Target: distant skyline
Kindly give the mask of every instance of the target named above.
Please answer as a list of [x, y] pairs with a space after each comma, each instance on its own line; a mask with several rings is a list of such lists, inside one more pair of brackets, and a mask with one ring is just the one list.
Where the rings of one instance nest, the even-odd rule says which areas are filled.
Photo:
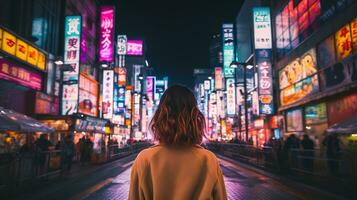
[[154, 68], [156, 75], [168, 75], [170, 84], [182, 84], [192, 88], [193, 80], [193, 69], [198, 68], [209, 67], [209, 50], [210, 38], [213, 34], [220, 33], [221, 24], [225, 22], [233, 22], [240, 8], [242, 1], [236, 0], [206, 1], [198, 0], [190, 1], [186, 0], [176, 1], [169, 1], [159, 0], [155, 1], [135, 0], [121, 0], [117, 1], [111, 0], [105, 0], [104, 2], [113, 4], [117, 6], [116, 10], [117, 20], [116, 25], [118, 31], [132, 37], [139, 37], [145, 39], [148, 49], [147, 55], [149, 63]]

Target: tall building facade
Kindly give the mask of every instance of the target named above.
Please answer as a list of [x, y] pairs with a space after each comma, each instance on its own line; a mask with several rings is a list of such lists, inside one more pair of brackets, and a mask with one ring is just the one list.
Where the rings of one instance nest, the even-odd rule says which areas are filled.
[[357, 98], [356, 88], [357, 62], [356, 54], [357, 50], [357, 2], [350, 0], [329, 1], [321, 0], [304, 0], [298, 1], [286, 0], [284, 1], [273, 1], [272, 17], [274, 26], [275, 56], [274, 68], [276, 72], [276, 98], [278, 102], [278, 112], [284, 119], [284, 135], [307, 133], [320, 145], [325, 135], [325, 131], [334, 124], [342, 122], [357, 114], [356, 102]]

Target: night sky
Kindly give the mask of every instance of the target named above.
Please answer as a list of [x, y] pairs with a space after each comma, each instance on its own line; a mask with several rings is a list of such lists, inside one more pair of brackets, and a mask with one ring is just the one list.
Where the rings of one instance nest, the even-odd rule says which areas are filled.
[[168, 75], [170, 84], [183, 84], [189, 87], [193, 87], [193, 68], [209, 68], [209, 51], [210, 35], [220, 32], [220, 27], [222, 22], [229, 22], [233, 21], [241, 5], [242, 0], [208, 0], [204, 1], [200, 0], [176, 0], [178, 1], [170, 0], [113, 0], [112, 3], [116, 5], [118, 18], [116, 25], [119, 33], [127, 34], [129, 38], [137, 37], [144, 38], [147, 44], [147, 55], [149, 63], [154, 69], [156, 74], [160, 76], [164, 75]]

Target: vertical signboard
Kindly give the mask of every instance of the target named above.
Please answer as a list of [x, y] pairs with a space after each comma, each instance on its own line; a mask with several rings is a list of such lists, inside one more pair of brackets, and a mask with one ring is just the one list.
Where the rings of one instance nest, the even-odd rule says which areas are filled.
[[127, 36], [125, 35], [118, 35], [117, 38], [117, 54], [120, 55], [126, 55], [127, 53]]
[[271, 27], [270, 12], [270, 8], [266, 7], [255, 7], [257, 8], [253, 8], [254, 30], [254, 41], [255, 49], [271, 49], [272, 47], [272, 38]]
[[148, 116], [151, 117], [153, 111], [154, 101], [155, 87], [156, 77], [154, 76], [147, 76], [146, 79], [146, 93], [148, 98], [147, 103], [148, 112]]
[[222, 68], [218, 67], [216, 67], [215, 70], [215, 88], [216, 90], [220, 90], [223, 89], [223, 84], [222, 79], [223, 81], [222, 72]]
[[113, 115], [113, 104], [114, 94], [113, 96], [114, 88], [114, 71], [112, 70], [103, 70], [103, 96], [102, 103], [103, 109], [102, 107], [103, 117], [105, 119], [112, 119]]
[[235, 87], [235, 82], [234, 78], [227, 78], [226, 81], [227, 96], [226, 100], [227, 104], [227, 115], [229, 115], [231, 116], [235, 114], [236, 107], [235, 92], [236, 92]]
[[204, 88], [207, 92], [208, 91], [210, 90], [210, 86], [211, 86], [210, 80], [205, 80], [204, 83]]
[[99, 61], [112, 62], [113, 60], [113, 47], [114, 27], [114, 6], [102, 6], [100, 9], [100, 34], [99, 43], [100, 41], [99, 48]]
[[271, 29], [270, 8], [266, 7], [254, 7], [253, 10], [254, 36], [256, 62], [258, 66], [259, 86], [258, 92], [259, 94], [259, 114], [273, 114], [274, 109], [273, 106], [273, 98], [272, 65], [271, 67], [272, 62], [271, 47], [272, 49], [271, 33]]
[[71, 66], [71, 70], [63, 72], [63, 83], [62, 102], [62, 106], [61, 111], [62, 115], [70, 115], [78, 111], [78, 104], [79, 70], [80, 48], [81, 24], [81, 16], [66, 16], [65, 21], [65, 27], [64, 42], [65, 40], [64, 49], [64, 63]]
[[223, 64], [224, 76], [227, 77], [233, 77], [234, 75], [234, 67], [233, 69], [230, 65], [231, 63], [234, 59], [234, 43], [233, 28], [233, 24], [223, 24], [222, 28], [223, 50]]
[[118, 77], [118, 85], [125, 85], [126, 83], [126, 68], [120, 67], [118, 69], [117, 67]]

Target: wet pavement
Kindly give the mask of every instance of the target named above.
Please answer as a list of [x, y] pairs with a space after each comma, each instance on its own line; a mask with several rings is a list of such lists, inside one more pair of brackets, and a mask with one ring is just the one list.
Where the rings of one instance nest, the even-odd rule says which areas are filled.
[[[114, 199], [119, 200], [128, 198], [128, 194], [130, 181], [130, 172], [132, 163], [135, 156], [130, 156], [123, 159], [110, 163], [96, 167], [92, 170], [84, 171], [79, 175], [70, 176], [63, 180], [55, 184], [50, 185], [42, 190], [39, 194], [34, 193], [30, 196], [26, 196], [26, 199], [51, 199], [96, 200], [101, 199], [110, 200]], [[243, 164], [221, 157], [219, 160], [223, 173], [229, 200], [252, 199], [256, 200], [263, 199], [273, 199], [282, 200], [287, 199], [291, 200], [300, 199], [340, 199], [333, 195], [319, 190], [289, 181], [277, 179], [264, 173], [251, 169]]]

